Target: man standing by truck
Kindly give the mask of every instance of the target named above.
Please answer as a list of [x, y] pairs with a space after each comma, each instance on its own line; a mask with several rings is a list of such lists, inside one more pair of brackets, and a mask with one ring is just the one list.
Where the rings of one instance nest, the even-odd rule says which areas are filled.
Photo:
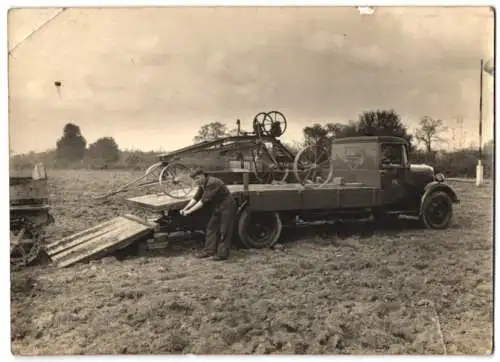
[[211, 214], [206, 228], [205, 243], [204, 250], [196, 254], [197, 257], [204, 258], [212, 256], [214, 260], [223, 260], [228, 259], [232, 240], [237, 205], [230, 192], [224, 182], [218, 178], [212, 176], [208, 176], [205, 171], [198, 169], [190, 174], [190, 176], [198, 186], [198, 189], [192, 200], [180, 211], [181, 215], [186, 216], [204, 207], [210, 208]]

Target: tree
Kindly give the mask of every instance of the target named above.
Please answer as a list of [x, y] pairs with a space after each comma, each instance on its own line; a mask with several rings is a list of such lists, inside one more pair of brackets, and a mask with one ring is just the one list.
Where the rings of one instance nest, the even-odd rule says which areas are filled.
[[336, 123], [337, 124], [329, 123], [325, 126], [328, 129], [330, 136], [336, 138], [351, 137], [359, 135], [358, 127], [357, 126], [356, 122], [350, 120], [348, 124], [344, 124]]
[[438, 136], [440, 133], [445, 131], [447, 129], [443, 125], [443, 121], [440, 119], [434, 119], [430, 117], [426, 116], [420, 120], [420, 127], [416, 133], [416, 137], [417, 141], [423, 143], [428, 153], [432, 152], [432, 145], [438, 142], [442, 142], [442, 138]]
[[193, 139], [195, 143], [212, 140], [226, 136], [228, 133], [226, 125], [219, 122], [212, 122], [202, 126], [198, 132], [198, 133]]
[[483, 153], [488, 156], [490, 156], [494, 155], [494, 140], [492, 139], [486, 143], [484, 144], [483, 149]]
[[358, 135], [375, 136], [394, 136], [404, 138], [409, 144], [411, 150], [413, 147], [412, 142], [413, 136], [408, 133], [407, 129], [402, 122], [400, 116], [393, 110], [379, 110], [375, 111], [368, 111], [361, 114], [356, 125]]
[[86, 157], [88, 160], [97, 161], [97, 163], [107, 166], [114, 163], [118, 162], [120, 158], [120, 151], [115, 141], [112, 137], [104, 137], [99, 139], [95, 142], [89, 145], [88, 149], [86, 153]]
[[322, 125], [318, 123], [313, 124], [312, 126], [308, 126], [303, 129], [304, 139], [304, 146], [316, 145], [320, 145], [328, 148], [333, 140], [336, 138], [355, 136], [357, 133], [356, 125], [351, 121], [348, 125], [337, 123], [329, 123]]
[[325, 127], [318, 123], [316, 123], [311, 126], [308, 126], [303, 129], [304, 139], [305, 146], [318, 145], [327, 146], [330, 141], [329, 132], [329, 128]]
[[65, 124], [63, 131], [63, 136], [57, 141], [56, 146], [56, 156], [59, 161], [66, 162], [70, 162], [81, 161], [84, 157], [86, 145], [86, 140], [82, 135], [79, 126], [72, 123]]

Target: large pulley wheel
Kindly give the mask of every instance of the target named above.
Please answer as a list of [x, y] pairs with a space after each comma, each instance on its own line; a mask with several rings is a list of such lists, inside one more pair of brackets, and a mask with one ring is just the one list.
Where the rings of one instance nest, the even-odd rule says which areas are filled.
[[279, 137], [284, 134], [287, 127], [287, 122], [285, 116], [281, 112], [277, 111], [270, 111], [264, 119], [262, 126], [265, 134], [271, 136], [275, 137]]
[[331, 161], [329, 156], [329, 152], [327, 148], [319, 145], [312, 145], [306, 147], [299, 151], [294, 160], [293, 168], [295, 176], [299, 182], [303, 185], [322, 186], [331, 181], [333, 175], [333, 171], [331, 167]]
[[178, 163], [170, 163], [161, 170], [159, 177], [159, 185], [164, 188], [164, 192], [169, 196], [176, 199], [184, 199], [192, 196], [195, 186], [193, 181], [190, 176], [190, 169], [182, 164]]
[[260, 137], [265, 134], [264, 133], [263, 126], [265, 120], [268, 116], [266, 112], [261, 112], [256, 115], [255, 116], [253, 120], [253, 129], [255, 134]]
[[42, 232], [36, 228], [33, 224], [26, 220], [16, 220], [11, 222], [10, 233], [10, 262], [13, 267], [21, 267], [29, 265], [37, 259], [42, 248], [43, 238]]
[[287, 122], [285, 117], [282, 112], [276, 111], [272, 111], [268, 112], [261, 112], [257, 114], [254, 118], [253, 123], [253, 128], [255, 133], [259, 136], [266, 136], [279, 137], [284, 134], [287, 127]]
[[239, 217], [238, 224], [238, 235], [244, 246], [248, 248], [262, 249], [272, 247], [278, 240], [281, 234], [282, 228], [282, 223], [279, 214], [276, 212], [252, 212], [247, 209], [249, 208], [244, 208]]

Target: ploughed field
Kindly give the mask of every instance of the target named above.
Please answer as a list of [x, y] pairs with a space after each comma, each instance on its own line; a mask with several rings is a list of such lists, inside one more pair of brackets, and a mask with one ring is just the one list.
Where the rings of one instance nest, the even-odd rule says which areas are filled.
[[[11, 336], [13, 353], [27, 355], [61, 354], [182, 353], [210, 354], [214, 353], [401, 354], [488, 354], [492, 348], [493, 301], [492, 288], [493, 257], [492, 220], [493, 195], [491, 186], [477, 188], [471, 183], [453, 183], [462, 202], [456, 207], [453, 225], [447, 230], [426, 230], [404, 220], [392, 227], [372, 233], [359, 231], [364, 227], [345, 226], [341, 229], [317, 230], [306, 228], [285, 232], [280, 245], [274, 250], [234, 250], [230, 260], [221, 263], [192, 257], [192, 244], [174, 244], [169, 250], [146, 257], [138, 256], [117, 259], [110, 257], [63, 269], [56, 269], [49, 265], [40, 265], [12, 272]], [[93, 201], [91, 196], [118, 186], [141, 173], [99, 171], [57, 171], [49, 172], [53, 213], [57, 223], [49, 229], [49, 240], [55, 240], [130, 211], [117, 196], [107, 201]]]

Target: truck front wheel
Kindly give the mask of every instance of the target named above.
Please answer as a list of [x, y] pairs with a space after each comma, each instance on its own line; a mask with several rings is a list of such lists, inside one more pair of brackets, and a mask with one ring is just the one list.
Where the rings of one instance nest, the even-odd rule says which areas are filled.
[[422, 206], [421, 219], [425, 227], [435, 229], [444, 229], [448, 227], [452, 220], [453, 212], [452, 200], [446, 192], [438, 191], [431, 194], [426, 197]]
[[282, 228], [282, 223], [279, 214], [276, 212], [252, 212], [245, 208], [241, 213], [238, 222], [238, 235], [244, 246], [257, 249], [267, 248], [273, 246], [278, 240], [281, 234]]

